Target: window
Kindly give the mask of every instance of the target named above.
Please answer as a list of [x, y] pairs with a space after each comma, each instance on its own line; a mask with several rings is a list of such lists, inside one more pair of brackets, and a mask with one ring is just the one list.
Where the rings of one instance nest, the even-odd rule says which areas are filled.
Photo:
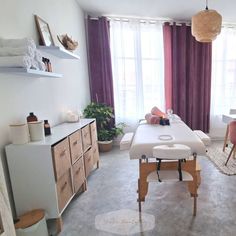
[[224, 135], [225, 129], [225, 124], [222, 123], [222, 114], [228, 114], [230, 109], [236, 108], [236, 48], [234, 45], [236, 41], [236, 29], [232, 28], [222, 28], [221, 34], [217, 38], [213, 43], [212, 60], [212, 69], [211, 104], [211, 115], [210, 132], [212, 136], [220, 137]]
[[113, 80], [114, 90], [115, 112], [117, 122], [124, 122], [132, 127], [133, 127], [137, 124], [138, 120], [144, 118], [145, 114], [149, 112], [153, 106], [158, 106], [159, 108], [164, 110], [164, 75], [163, 44], [162, 25], [159, 23], [142, 23], [139, 21], [123, 21], [111, 20], [110, 24], [111, 28], [111, 50], [112, 58]]

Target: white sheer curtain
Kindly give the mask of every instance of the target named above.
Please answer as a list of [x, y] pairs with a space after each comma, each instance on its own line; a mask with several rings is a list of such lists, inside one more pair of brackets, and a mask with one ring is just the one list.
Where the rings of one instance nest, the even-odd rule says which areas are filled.
[[145, 114], [149, 112], [154, 105], [164, 110], [164, 77], [163, 42], [162, 25], [158, 23], [142, 23], [139, 21], [123, 21], [111, 20], [110, 24], [111, 32], [111, 47], [112, 61], [113, 77], [114, 95], [116, 122], [125, 122], [132, 130], [140, 119], [144, 118]]
[[222, 114], [229, 114], [229, 110], [232, 108], [236, 108], [236, 45], [236, 28], [222, 28], [221, 34], [217, 38], [213, 43], [212, 66], [211, 106], [210, 132], [210, 135], [214, 137], [223, 137], [225, 133], [225, 125], [222, 121]]

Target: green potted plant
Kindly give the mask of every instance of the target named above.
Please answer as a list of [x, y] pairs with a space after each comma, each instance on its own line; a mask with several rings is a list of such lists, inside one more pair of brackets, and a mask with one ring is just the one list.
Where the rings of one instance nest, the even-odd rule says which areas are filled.
[[97, 129], [98, 139], [98, 143], [100, 151], [110, 151], [112, 147], [113, 139], [119, 135], [124, 133], [123, 132], [124, 124], [122, 123], [115, 125], [114, 123], [114, 119], [113, 110], [111, 107], [101, 103], [97, 103], [91, 102], [84, 110], [84, 117], [87, 118], [94, 118], [96, 119]]

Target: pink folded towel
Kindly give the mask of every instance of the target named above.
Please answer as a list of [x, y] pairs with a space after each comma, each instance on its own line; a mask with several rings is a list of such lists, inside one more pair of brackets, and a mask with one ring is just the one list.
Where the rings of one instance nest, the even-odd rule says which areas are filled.
[[152, 108], [151, 113], [153, 115], [155, 115], [159, 117], [164, 117], [167, 115], [164, 113], [159, 109], [155, 106], [155, 107]]
[[150, 114], [152, 113], [147, 113], [145, 116], [145, 118], [148, 124], [159, 124], [160, 120], [160, 117], [155, 115]]

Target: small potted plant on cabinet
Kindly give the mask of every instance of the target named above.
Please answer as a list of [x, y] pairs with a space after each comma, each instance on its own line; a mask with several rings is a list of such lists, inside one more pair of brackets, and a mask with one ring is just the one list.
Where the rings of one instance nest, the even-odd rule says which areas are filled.
[[97, 127], [98, 139], [99, 150], [103, 152], [110, 151], [112, 147], [113, 141], [114, 138], [123, 133], [124, 124], [122, 123], [115, 125], [114, 123], [114, 119], [113, 110], [111, 107], [101, 103], [97, 103], [91, 102], [84, 110], [84, 117], [87, 118], [95, 118], [96, 120]]

